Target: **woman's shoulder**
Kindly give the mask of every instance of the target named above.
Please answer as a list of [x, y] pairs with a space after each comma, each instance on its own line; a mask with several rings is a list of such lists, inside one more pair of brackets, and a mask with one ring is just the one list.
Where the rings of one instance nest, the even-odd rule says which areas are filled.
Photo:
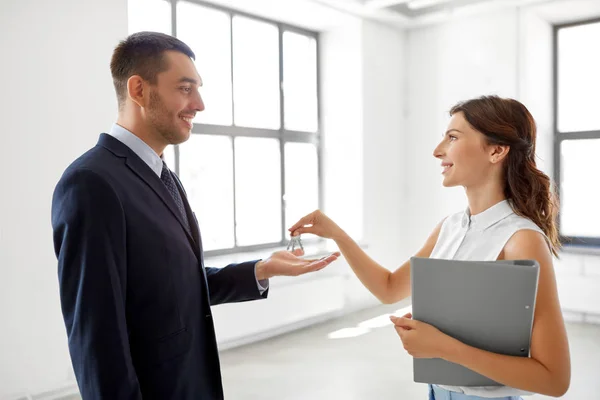
[[543, 230], [534, 222], [530, 219], [526, 217], [521, 216], [515, 213], [512, 213], [503, 220], [501, 222], [503, 226], [509, 227], [515, 232], [522, 230], [530, 230], [538, 232], [544, 234]]
[[521, 253], [521, 257], [531, 252], [536, 253], [540, 250], [544, 252], [549, 249], [548, 239], [543, 230], [530, 219], [516, 214], [512, 214], [504, 221], [507, 226], [510, 226], [506, 242], [503, 248], [503, 253], [504, 257], [514, 258]]

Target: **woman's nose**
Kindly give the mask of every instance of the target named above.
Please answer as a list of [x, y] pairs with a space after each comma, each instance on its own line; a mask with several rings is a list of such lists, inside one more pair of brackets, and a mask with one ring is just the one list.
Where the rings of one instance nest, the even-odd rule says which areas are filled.
[[444, 153], [443, 152], [443, 148], [442, 144], [444, 143], [440, 143], [435, 147], [433, 152], [433, 156], [437, 158], [441, 158], [442, 157]]

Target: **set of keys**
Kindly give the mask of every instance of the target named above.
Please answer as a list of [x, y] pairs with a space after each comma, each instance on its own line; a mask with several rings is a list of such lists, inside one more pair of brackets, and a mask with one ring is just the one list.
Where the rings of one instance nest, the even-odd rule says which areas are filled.
[[300, 234], [295, 236], [291, 236], [291, 239], [287, 247], [287, 251], [293, 251], [299, 248], [303, 251], [304, 251], [302, 243], [300, 238]]

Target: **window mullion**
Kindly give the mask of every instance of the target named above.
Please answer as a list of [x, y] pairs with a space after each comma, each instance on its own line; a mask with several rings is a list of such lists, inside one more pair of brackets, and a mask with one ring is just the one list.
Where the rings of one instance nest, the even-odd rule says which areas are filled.
[[[230, 138], [232, 147], [233, 177], [232, 175], [233, 195], [233, 225], [234, 249], [238, 247], [238, 240], [237, 229], [238, 225], [237, 216], [237, 204], [236, 181], [235, 137], [231, 134]], [[233, 28], [233, 13], [229, 12], [230, 30], [230, 65], [231, 95], [231, 116], [232, 125], [235, 126], [235, 112], [234, 89], [234, 51]]]
[[285, 180], [285, 131], [284, 127], [285, 123], [284, 106], [284, 95], [283, 91], [284, 87], [283, 64], [283, 29], [280, 23], [278, 24], [279, 40], [278, 42], [279, 46], [279, 74], [280, 118], [279, 140], [280, 144], [280, 168], [281, 190], [280, 200], [281, 204], [281, 239], [284, 243], [286, 236], [286, 222], [285, 218], [286, 212], [286, 206], [285, 195], [286, 191]]

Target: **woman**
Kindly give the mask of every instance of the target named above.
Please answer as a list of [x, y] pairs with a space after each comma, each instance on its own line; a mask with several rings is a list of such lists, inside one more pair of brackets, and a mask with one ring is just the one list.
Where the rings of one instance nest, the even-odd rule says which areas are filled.
[[[540, 265], [538, 290], [532, 331], [531, 354], [529, 358], [501, 355], [474, 348], [444, 334], [431, 325], [413, 319], [410, 313], [400, 318], [391, 318], [407, 352], [414, 357], [441, 358], [467, 367], [504, 385], [492, 387], [454, 387], [429, 385], [430, 399], [472, 400], [481, 398], [518, 399], [520, 395], [538, 393], [559, 397], [566, 392], [570, 383], [570, 358], [565, 328], [560, 308], [552, 262], [552, 254], [557, 255], [559, 244], [556, 221], [557, 206], [549, 178], [535, 167], [536, 126], [533, 118], [524, 105], [516, 100], [487, 96], [456, 104], [451, 110], [449, 127], [433, 155], [441, 161], [444, 186], [464, 186], [468, 200], [468, 210], [447, 217], [438, 224], [416, 256], [460, 260], [536, 259]], [[358, 278], [382, 303], [394, 303], [410, 296], [410, 261], [406, 262], [392, 273], [376, 263], [337, 225], [318, 210], [301, 219], [289, 229], [292, 235], [310, 233], [334, 240]]]

